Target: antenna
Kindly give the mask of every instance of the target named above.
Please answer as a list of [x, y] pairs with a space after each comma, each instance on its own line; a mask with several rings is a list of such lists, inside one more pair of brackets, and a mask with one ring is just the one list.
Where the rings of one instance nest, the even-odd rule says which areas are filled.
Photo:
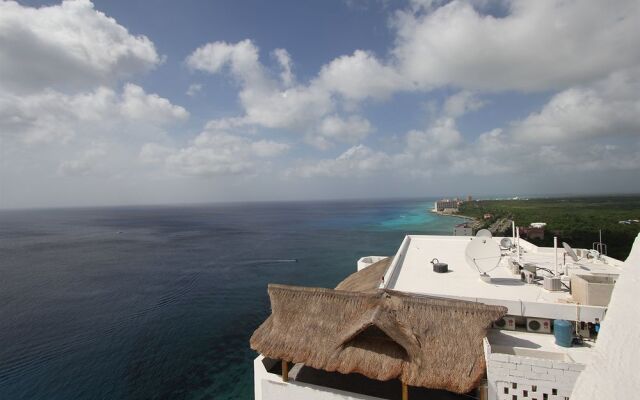
[[517, 257], [519, 264], [521, 261], [521, 256], [520, 237], [520, 232], [519, 227], [516, 227], [516, 237]]
[[575, 262], [579, 261], [579, 259], [577, 255], [570, 245], [565, 242], [562, 243], [562, 244], [565, 250], [566, 254], [568, 254], [573, 260]]
[[492, 232], [487, 229], [481, 229], [476, 233], [476, 237], [481, 237], [492, 238]]
[[467, 264], [475, 271], [479, 272], [481, 279], [486, 282], [489, 282], [491, 278], [487, 273], [491, 271], [497, 267], [501, 258], [501, 251], [499, 246], [493, 239], [484, 237], [474, 237], [469, 243], [466, 248], [465, 253]]
[[558, 243], [557, 238], [558, 237], [554, 236], [554, 276], [558, 276]]

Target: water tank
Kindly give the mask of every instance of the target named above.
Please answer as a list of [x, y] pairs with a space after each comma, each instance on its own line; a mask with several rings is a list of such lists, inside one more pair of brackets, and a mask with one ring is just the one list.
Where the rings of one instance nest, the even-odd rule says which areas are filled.
[[571, 347], [572, 343], [573, 335], [573, 327], [572, 323], [566, 320], [562, 320], [556, 319], [553, 324], [554, 330], [555, 343], [560, 346], [567, 347]]

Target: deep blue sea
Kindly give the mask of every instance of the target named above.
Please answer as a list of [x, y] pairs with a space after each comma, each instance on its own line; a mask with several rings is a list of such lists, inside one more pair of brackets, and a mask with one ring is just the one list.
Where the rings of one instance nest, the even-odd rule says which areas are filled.
[[357, 258], [367, 255], [393, 255], [406, 233], [431, 233], [450, 234], [458, 218], [437, 216], [427, 212], [433, 203], [428, 200], [306, 202], [231, 204], [199, 206], [135, 207], [0, 211], [0, 399], [253, 399], [252, 360], [256, 355], [249, 347], [249, 336], [269, 314], [267, 282], [332, 287], [356, 269]]

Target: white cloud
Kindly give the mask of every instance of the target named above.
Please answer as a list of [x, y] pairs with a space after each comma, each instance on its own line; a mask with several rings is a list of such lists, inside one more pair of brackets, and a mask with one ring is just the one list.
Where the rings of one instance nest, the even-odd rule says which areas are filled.
[[136, 120], [144, 120], [154, 124], [164, 124], [172, 121], [185, 119], [190, 115], [184, 108], [171, 104], [168, 99], [163, 98], [156, 94], [148, 94], [139, 86], [130, 83], [125, 85], [122, 96], [122, 103], [120, 106], [123, 115]]
[[332, 115], [323, 119], [319, 127], [320, 134], [328, 138], [349, 142], [356, 142], [365, 138], [372, 130], [371, 124], [367, 119], [354, 115], [344, 119], [336, 115]]
[[640, 79], [627, 73], [618, 73], [605, 80], [590, 85], [573, 87], [554, 95], [544, 107], [538, 112], [533, 113], [523, 120], [514, 123], [512, 127], [513, 134], [519, 139], [530, 142], [547, 143], [555, 143], [573, 140], [587, 140], [601, 136], [632, 135], [640, 135]]
[[256, 157], [269, 158], [278, 156], [286, 152], [290, 149], [290, 145], [283, 143], [273, 141], [269, 140], [257, 140], [259, 141], [252, 142], [250, 146], [252, 152]]
[[[172, 104], [167, 100], [155, 94], [147, 94], [141, 87], [131, 84], [126, 84], [121, 94], [107, 87], [100, 87], [92, 91], [71, 95], [52, 90], [46, 90], [40, 93], [20, 96], [0, 92], [0, 135], [5, 138], [28, 144], [49, 143], [56, 141], [68, 142], [76, 136], [94, 136], [98, 134], [117, 136], [117, 132], [122, 131], [134, 136], [143, 134], [151, 129], [159, 129], [168, 124], [185, 119], [190, 115], [184, 108]], [[140, 129], [140, 125], [146, 125], [148, 129]]]
[[352, 55], [338, 57], [323, 67], [318, 76], [318, 80], [327, 90], [338, 93], [349, 99], [360, 100], [370, 97], [377, 98], [385, 98], [397, 91], [410, 89], [412, 84], [392, 67], [383, 65], [372, 53], [357, 49]]
[[278, 48], [273, 51], [274, 56], [280, 65], [282, 70], [280, 76], [282, 83], [285, 87], [289, 87], [293, 85], [295, 80], [295, 77], [292, 71], [292, 61], [290, 55], [286, 49]]
[[[391, 175], [399, 179], [473, 179], [478, 176], [487, 179], [497, 176], [520, 177], [524, 179], [532, 175], [537, 176], [609, 171], [630, 171], [640, 168], [640, 139], [628, 133], [640, 133], [637, 114], [640, 109], [632, 78], [617, 76], [594, 85], [589, 94], [605, 100], [579, 102], [571, 101], [566, 104], [554, 98], [540, 112], [502, 128], [497, 128], [479, 135], [476, 139], [465, 138], [457, 127], [457, 119], [482, 107], [486, 103], [467, 91], [457, 92], [445, 100], [429, 125], [423, 130], [409, 130], [402, 140], [402, 148], [395, 152], [377, 151], [362, 145], [354, 146], [336, 158], [304, 162], [294, 170], [287, 171], [288, 176], [330, 176], [344, 178], [356, 178], [367, 175]], [[543, 126], [554, 126], [552, 131], [538, 130], [535, 138], [527, 136], [525, 128], [534, 130]], [[531, 121], [547, 119], [545, 124], [533, 125]], [[568, 140], [584, 137], [598, 140]], [[625, 88], [622, 93], [614, 89], [619, 87]], [[620, 132], [617, 137], [611, 132]], [[584, 117], [588, 112], [594, 115]]]
[[319, 122], [317, 128], [306, 135], [305, 141], [318, 149], [325, 150], [331, 148], [338, 142], [354, 144], [360, 142], [372, 132], [373, 128], [370, 122], [366, 119], [358, 115], [352, 115], [346, 118], [343, 118], [335, 114], [326, 117]]
[[79, 156], [74, 159], [66, 160], [61, 162], [58, 168], [58, 173], [67, 176], [79, 176], [94, 173], [98, 164], [107, 154], [107, 147], [102, 143], [94, 143], [86, 150], [82, 152]]
[[475, 93], [464, 90], [466, 91], [461, 91], [447, 98], [444, 104], [443, 110], [443, 114], [452, 118], [457, 118], [469, 112], [477, 111], [485, 105], [485, 103], [477, 97]]
[[505, 90], [541, 90], [563, 88], [607, 76], [612, 71], [640, 63], [640, 49], [637, 39], [640, 35], [639, 8], [634, 0], [618, 1], [614, 5], [604, 2], [512, 0], [506, 3], [504, 18], [485, 15], [474, 7], [474, 2], [458, 0], [442, 5], [432, 2], [397, 13], [393, 24], [396, 30], [396, 46], [392, 52], [401, 73], [424, 88], [452, 85], [459, 87], [492, 91]]
[[194, 70], [206, 71], [213, 74], [221, 72], [224, 67], [228, 66], [235, 77], [241, 79], [244, 84], [256, 87], [265, 84], [269, 84], [259, 60], [259, 49], [255, 46], [251, 40], [246, 39], [237, 43], [232, 44], [225, 42], [215, 42], [206, 44], [200, 47], [187, 57], [186, 62], [189, 67]]
[[[249, 39], [233, 44], [219, 42], [209, 43], [197, 49], [187, 58], [186, 62], [192, 69], [213, 73], [220, 73], [227, 65], [232, 74], [241, 84], [239, 96], [246, 113], [243, 117], [235, 118], [230, 122], [218, 122], [229, 127], [254, 124], [269, 128], [299, 129], [323, 116], [333, 108], [329, 93], [317, 86], [298, 86], [286, 87], [269, 77], [264, 67], [259, 60], [259, 50]], [[284, 81], [293, 82], [288, 53], [278, 50], [275, 54], [285, 71]]]
[[85, 89], [127, 78], [134, 74], [150, 70], [162, 61], [151, 41], [146, 36], [134, 36], [113, 19], [94, 9], [93, 4], [87, 0], [65, 1], [59, 5], [36, 8], [24, 6], [12, 1], [0, 1], [0, 79], [0, 88], [21, 93], [38, 91], [46, 88], [65, 89]]
[[306, 163], [293, 169], [287, 170], [287, 175], [307, 178], [317, 176], [340, 177], [355, 177], [368, 175], [374, 172], [389, 169], [390, 157], [385, 153], [376, 151], [364, 145], [356, 145], [347, 150], [334, 159], [325, 159], [310, 163]]
[[162, 164], [169, 173], [180, 175], [205, 176], [217, 176], [247, 174], [258, 172], [264, 164], [261, 160], [277, 157], [288, 151], [290, 147], [288, 144], [267, 140], [254, 140], [220, 131], [205, 131], [201, 133], [186, 146], [181, 148], [164, 146], [156, 143], [148, 143], [143, 146], [139, 156], [142, 162], [149, 163]]
[[193, 97], [195, 96], [202, 91], [204, 85], [195, 83], [194, 84], [190, 84], [186, 92], [187, 95], [191, 97]]

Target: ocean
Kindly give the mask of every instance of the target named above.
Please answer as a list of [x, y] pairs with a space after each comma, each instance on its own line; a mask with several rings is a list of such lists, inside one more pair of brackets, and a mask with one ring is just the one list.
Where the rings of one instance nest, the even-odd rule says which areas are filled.
[[0, 211], [0, 399], [253, 399], [252, 362], [256, 355], [249, 347], [249, 336], [269, 314], [268, 282], [331, 288], [356, 269], [356, 259], [368, 255], [393, 255], [406, 233], [450, 234], [459, 218], [431, 215], [432, 200], [413, 200], [250, 203], [197, 206], [129, 207]]

